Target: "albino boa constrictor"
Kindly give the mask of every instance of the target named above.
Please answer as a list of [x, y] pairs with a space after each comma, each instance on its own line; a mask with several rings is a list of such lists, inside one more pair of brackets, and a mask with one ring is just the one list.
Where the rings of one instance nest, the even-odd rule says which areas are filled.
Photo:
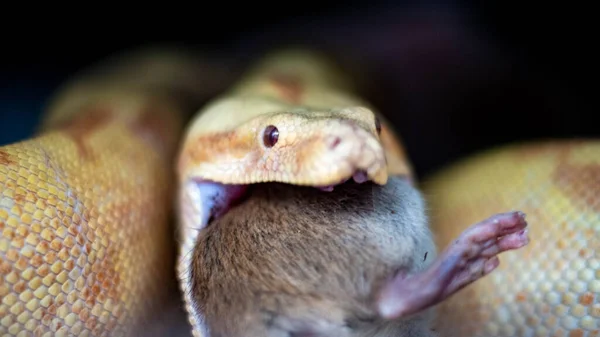
[[[86, 74], [61, 91], [49, 108], [41, 132], [26, 141], [0, 146], [0, 335], [17, 336], [138, 336], [152, 333], [152, 322], [160, 318], [164, 305], [169, 302], [174, 241], [180, 243], [177, 271], [184, 296], [189, 295], [186, 256], [198, 228], [186, 227], [186, 217], [193, 216], [197, 224], [207, 220], [205, 211], [193, 207], [208, 203], [187, 203], [188, 195], [179, 195], [190, 175], [233, 184], [247, 184], [267, 179], [317, 186], [334, 185], [352, 175], [357, 167], [367, 172], [367, 178], [384, 184], [389, 174], [413, 174], [398, 138], [394, 136], [385, 121], [381, 120], [381, 143], [370, 141], [371, 128], [351, 148], [362, 148], [361, 153], [351, 151], [324, 164], [319, 142], [280, 150], [265, 162], [257, 145], [274, 137], [256, 138], [260, 134], [249, 119], [270, 111], [307, 104], [343, 109], [346, 105], [369, 106], [349, 95], [348, 81], [308, 54], [282, 54], [266, 61], [224, 96], [204, 107], [200, 105], [230, 84], [232, 74], [195, 58], [148, 52], [96, 73]], [[572, 141], [507, 147], [469, 160], [425, 180], [424, 191], [429, 200], [432, 228], [442, 248], [473, 222], [508, 209], [522, 210], [529, 216], [531, 245], [505, 254], [498, 269], [446, 301], [440, 308], [439, 332], [444, 336], [600, 336], [600, 320], [600, 144], [596, 141]], [[264, 72], [273, 64], [296, 71], [307, 84], [285, 76], [265, 77]], [[321, 132], [328, 129], [313, 116], [314, 126], [296, 126], [296, 132]], [[278, 129], [295, 127], [292, 115], [275, 116]], [[171, 233], [170, 215], [172, 208], [181, 225], [176, 239]], [[198, 323], [186, 297], [191, 325]], [[277, 141], [293, 143], [288, 134]], [[196, 119], [184, 124], [201, 107]], [[359, 111], [353, 118], [368, 118]]]

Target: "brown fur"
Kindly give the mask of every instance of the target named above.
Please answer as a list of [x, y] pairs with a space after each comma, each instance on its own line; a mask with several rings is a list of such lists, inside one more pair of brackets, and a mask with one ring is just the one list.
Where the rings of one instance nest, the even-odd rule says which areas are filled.
[[411, 272], [424, 269], [436, 256], [420, 194], [405, 179], [392, 177], [385, 186], [349, 183], [339, 186], [332, 192], [323, 192], [311, 187], [302, 187], [280, 184], [260, 184], [253, 186], [250, 198], [208, 226], [199, 236], [194, 252], [191, 275], [193, 297], [198, 310], [212, 337], [221, 337], [378, 336], [434, 336], [428, 326], [428, 316], [418, 315], [394, 322], [385, 322], [376, 314], [376, 297], [382, 284], [400, 270]]

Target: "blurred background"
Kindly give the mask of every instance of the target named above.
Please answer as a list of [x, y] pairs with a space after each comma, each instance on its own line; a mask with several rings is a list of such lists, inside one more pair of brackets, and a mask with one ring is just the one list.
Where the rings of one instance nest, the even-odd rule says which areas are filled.
[[[153, 44], [193, 48], [225, 62], [236, 60], [231, 66], [240, 69], [269, 49], [290, 45], [304, 45], [323, 49], [338, 58], [360, 76], [367, 89], [364, 95], [386, 115], [402, 138], [419, 178], [425, 177], [455, 161], [485, 149], [514, 142], [552, 138], [599, 137], [596, 85], [594, 48], [597, 38], [592, 27], [592, 7], [578, 7], [570, 3], [485, 1], [358, 1], [322, 0], [317, 3], [302, 2], [256, 3], [197, 2], [185, 5], [168, 2], [138, 5], [99, 3], [71, 5], [13, 4], [3, 3], [1, 23], [2, 43], [0, 62], [0, 146], [32, 136], [49, 99], [59, 87], [82, 70], [118, 53]], [[180, 311], [169, 311], [162, 320], [184, 322]]]
[[360, 73], [366, 74], [367, 96], [392, 122], [404, 141], [419, 176], [425, 176], [460, 158], [486, 148], [519, 141], [557, 137], [596, 137], [600, 134], [595, 119], [598, 109], [586, 78], [592, 76], [593, 33], [591, 21], [585, 19], [591, 8], [578, 8], [562, 3], [525, 4], [494, 1], [484, 2], [338, 1], [323, 1], [313, 4], [303, 2], [255, 3], [198, 2], [186, 5], [171, 3], [134, 5], [104, 3], [46, 8], [37, 4], [21, 10], [7, 6], [4, 10], [2, 56], [0, 64], [0, 145], [15, 142], [31, 135], [48, 100], [58, 87], [79, 71], [115, 53], [150, 44], [170, 44], [198, 49], [219, 57], [240, 59], [242, 65], [273, 47], [302, 44], [322, 48], [348, 62]]

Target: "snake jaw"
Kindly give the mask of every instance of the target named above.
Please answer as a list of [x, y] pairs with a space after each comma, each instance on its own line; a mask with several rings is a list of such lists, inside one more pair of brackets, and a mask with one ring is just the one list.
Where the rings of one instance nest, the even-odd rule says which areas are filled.
[[[327, 137], [331, 141], [316, 141], [308, 146], [312, 151], [312, 166], [304, 166], [305, 172], [300, 171], [299, 177], [303, 174], [309, 176], [310, 171], [319, 176], [310, 177], [315, 181], [327, 181], [320, 186], [326, 186], [328, 190], [351, 179], [356, 183], [360, 184], [370, 181], [383, 186], [387, 181], [388, 176], [386, 155], [380, 142], [375, 136], [352, 121], [338, 121]], [[316, 143], [329, 144], [329, 150]], [[308, 185], [312, 185], [309, 180]]]
[[371, 181], [379, 185], [386, 184], [388, 176], [388, 167], [385, 149], [379, 137], [374, 115], [369, 109], [354, 107], [340, 111], [308, 112], [301, 111], [267, 114], [254, 118], [232, 130], [225, 132], [190, 136], [186, 141], [179, 165], [181, 177], [191, 177], [218, 182], [224, 184], [250, 184], [268, 182], [275, 182], [318, 187], [338, 185], [354, 177], [357, 182]]
[[[357, 171], [352, 175], [352, 179], [355, 183], [360, 184], [361, 184], [370, 180], [367, 173], [364, 171]], [[350, 179], [351, 178], [347, 178], [340, 182], [339, 184], [335, 185], [331, 185], [318, 187], [321, 191], [328, 192], [332, 192], [336, 186], [343, 184], [349, 181]]]
[[219, 218], [238, 202], [242, 200], [246, 194], [248, 185], [223, 184], [216, 182], [195, 178], [191, 178], [182, 187], [180, 194], [181, 200], [179, 204], [184, 208], [181, 211], [186, 230], [193, 229], [199, 231], [205, 228], [215, 219]]
[[[193, 167], [186, 179], [194, 186], [186, 193], [191, 193], [193, 202], [200, 206], [194, 216], [193, 227], [199, 229], [206, 227], [212, 220], [223, 215], [238, 201], [244, 197], [249, 185], [267, 182], [275, 182], [298, 185], [311, 186], [324, 191], [332, 191], [334, 187], [343, 184], [352, 179], [356, 183], [361, 184], [369, 181], [382, 185], [386, 183], [388, 177], [385, 153], [378, 139], [370, 132], [355, 121], [350, 120], [328, 119], [315, 126], [310, 124], [301, 128], [305, 133], [286, 134], [286, 127], [281, 127], [278, 142], [269, 147], [262, 146], [249, 152], [246, 156], [234, 158], [224, 166], [211, 166], [207, 163]], [[236, 173], [225, 167], [235, 167], [243, 171]], [[311, 134], [309, 130], [318, 126], [319, 132]], [[249, 144], [240, 137], [236, 142], [242, 144]], [[246, 139], [250, 138], [247, 133], [237, 132]], [[260, 142], [263, 138], [256, 137]], [[294, 162], [296, 165], [287, 165]]]

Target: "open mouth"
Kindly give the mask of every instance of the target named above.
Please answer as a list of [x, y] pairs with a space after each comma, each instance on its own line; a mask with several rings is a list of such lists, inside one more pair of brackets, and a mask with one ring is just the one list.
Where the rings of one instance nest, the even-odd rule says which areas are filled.
[[[198, 211], [202, 214], [198, 230], [208, 226], [216, 219], [220, 218], [231, 209], [246, 199], [250, 192], [252, 184], [225, 184], [207, 180], [197, 179], [193, 179], [191, 185], [187, 191], [192, 198], [192, 202], [196, 205], [201, 205], [202, 209]], [[345, 179], [334, 185], [322, 186], [314, 187], [325, 192], [329, 192], [333, 191], [335, 187], [346, 183], [351, 179], [356, 183], [361, 184], [369, 180], [367, 173], [363, 171], [357, 171], [350, 177]]]

